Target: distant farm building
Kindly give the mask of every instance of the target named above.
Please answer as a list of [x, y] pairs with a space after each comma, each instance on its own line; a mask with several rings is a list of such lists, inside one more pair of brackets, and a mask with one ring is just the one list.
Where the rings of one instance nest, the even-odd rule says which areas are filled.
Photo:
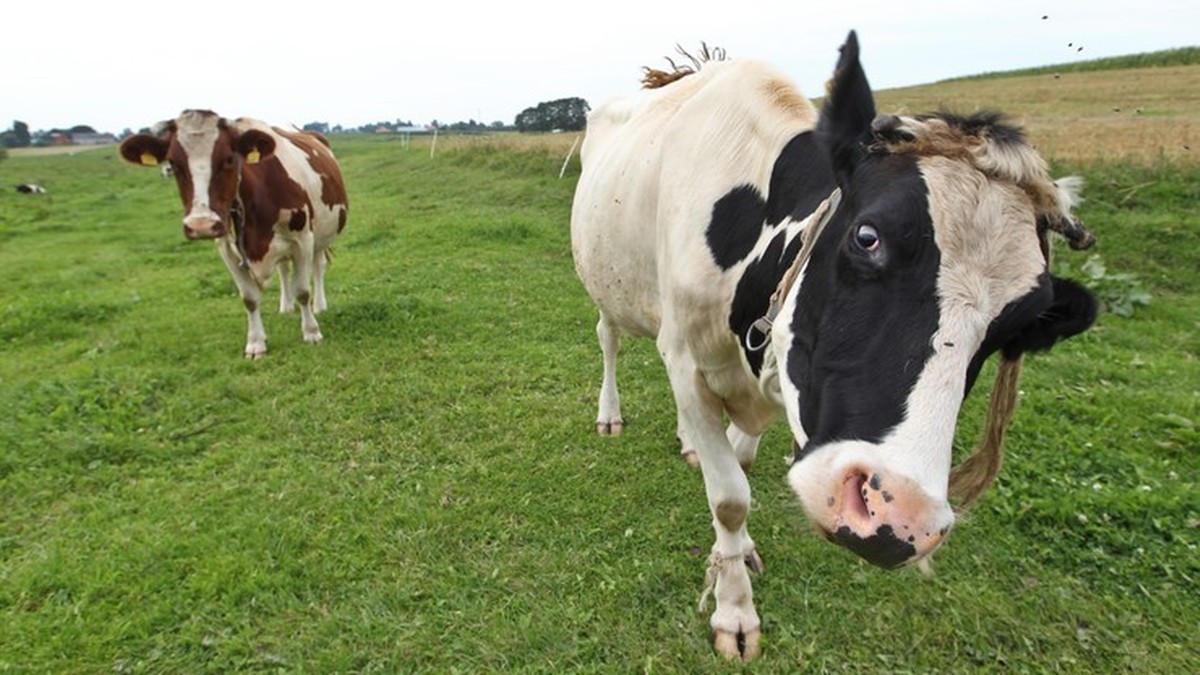
[[70, 140], [76, 144], [81, 145], [100, 145], [113, 144], [117, 142], [116, 137], [110, 133], [74, 133], [70, 135]]

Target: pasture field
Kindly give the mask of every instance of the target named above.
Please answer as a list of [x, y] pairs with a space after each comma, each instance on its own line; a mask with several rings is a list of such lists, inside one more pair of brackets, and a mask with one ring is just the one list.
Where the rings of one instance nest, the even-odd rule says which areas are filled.
[[[59, 156], [11, 156], [0, 164], [0, 186], [34, 179], [51, 189], [46, 196], [0, 193], [0, 672], [724, 672], [742, 669], [713, 655], [698, 602], [712, 533], [700, 476], [677, 458], [671, 393], [651, 342], [626, 341], [620, 371], [628, 429], [620, 438], [599, 438], [592, 429], [601, 370], [593, 308], [573, 272], [567, 224], [578, 159], [558, 178], [570, 134], [538, 139], [441, 139], [433, 159], [425, 139], [406, 147], [388, 137], [334, 137], [352, 198], [350, 222], [334, 254], [320, 346], [301, 342], [298, 316], [263, 312], [271, 350], [261, 361], [243, 361], [245, 313], [212, 245], [184, 241], [174, 183], [122, 162], [111, 148]], [[765, 647], [752, 672], [1200, 672], [1200, 194], [1200, 167], [1188, 159], [1131, 156], [1119, 163], [1069, 160], [1055, 168], [1088, 180], [1081, 216], [1100, 240], [1092, 253], [1057, 252], [1058, 269], [1095, 287], [1117, 308], [1144, 290], [1151, 299], [1127, 316], [1107, 311], [1093, 330], [1025, 363], [1022, 397], [1000, 480], [935, 557], [936, 576], [877, 570], [812, 535], [784, 480], [789, 433], [782, 422], [765, 437], [752, 478], [756, 503], [749, 525], [767, 567], [754, 581]], [[981, 385], [964, 406], [957, 446], [968, 451], [981, 427], [986, 397]]]

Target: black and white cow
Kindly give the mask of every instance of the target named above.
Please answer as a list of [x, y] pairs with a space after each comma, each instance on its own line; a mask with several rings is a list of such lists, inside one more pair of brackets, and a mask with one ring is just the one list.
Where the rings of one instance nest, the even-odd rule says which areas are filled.
[[717, 601], [711, 620], [718, 652], [748, 660], [758, 654], [760, 630], [747, 567], [762, 564], [746, 527], [751, 495], [745, 470], [754, 460], [760, 435], [779, 415], [787, 418], [796, 445], [788, 479], [812, 522], [827, 538], [888, 569], [921, 560], [944, 541], [956, 518], [948, 497], [952, 445], [959, 409], [987, 357], [999, 350], [1009, 361], [1084, 330], [1095, 320], [1096, 302], [1087, 289], [1049, 274], [1043, 245], [1047, 228], [1066, 234], [1078, 249], [1092, 240], [1071, 213], [1077, 184], [1049, 178], [1045, 162], [1016, 130], [996, 115], [877, 116], [853, 31], [844, 45], [821, 114], [783, 75], [753, 60], [718, 61], [631, 98], [609, 101], [590, 114], [570, 226], [577, 273], [601, 312], [597, 330], [605, 364], [596, 429], [602, 434], [619, 434], [623, 424], [614, 374], [620, 335], [655, 337], [677, 404], [679, 438], [702, 470], [716, 537], [709, 564], [709, 590]]
[[32, 183], [23, 183], [16, 185], [16, 191], [25, 194], [46, 194], [47, 192], [43, 186]]

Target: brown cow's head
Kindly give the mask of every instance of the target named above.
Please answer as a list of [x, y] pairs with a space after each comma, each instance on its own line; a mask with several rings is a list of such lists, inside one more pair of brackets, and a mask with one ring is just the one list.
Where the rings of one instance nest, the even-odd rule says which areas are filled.
[[185, 110], [176, 119], [156, 124], [155, 134], [140, 134], [128, 138], [121, 143], [119, 150], [122, 157], [130, 163], [149, 166], [157, 166], [168, 163], [177, 182], [185, 211], [183, 230], [187, 239], [209, 239], [221, 237], [232, 231], [231, 211], [237, 201], [243, 165], [257, 163], [274, 152], [275, 142], [269, 134], [253, 129], [239, 132], [225, 119], [209, 110]]

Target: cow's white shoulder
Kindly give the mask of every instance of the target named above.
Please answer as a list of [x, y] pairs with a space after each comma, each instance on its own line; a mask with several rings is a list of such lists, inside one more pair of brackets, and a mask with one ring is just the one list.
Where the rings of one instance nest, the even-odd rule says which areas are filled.
[[663, 88], [642, 90], [635, 95], [610, 99], [592, 111], [581, 153], [583, 167], [572, 210], [572, 239], [577, 271], [586, 288], [612, 322], [631, 335], [654, 336], [661, 326], [664, 303], [690, 305], [695, 302], [728, 300], [705, 292], [702, 298], [667, 297], [711, 287], [719, 273], [697, 231], [706, 228], [715, 202], [736, 185], [750, 184], [765, 196], [775, 160], [789, 139], [816, 126], [817, 111], [783, 73], [761, 61], [749, 59], [706, 63], [702, 69]]

